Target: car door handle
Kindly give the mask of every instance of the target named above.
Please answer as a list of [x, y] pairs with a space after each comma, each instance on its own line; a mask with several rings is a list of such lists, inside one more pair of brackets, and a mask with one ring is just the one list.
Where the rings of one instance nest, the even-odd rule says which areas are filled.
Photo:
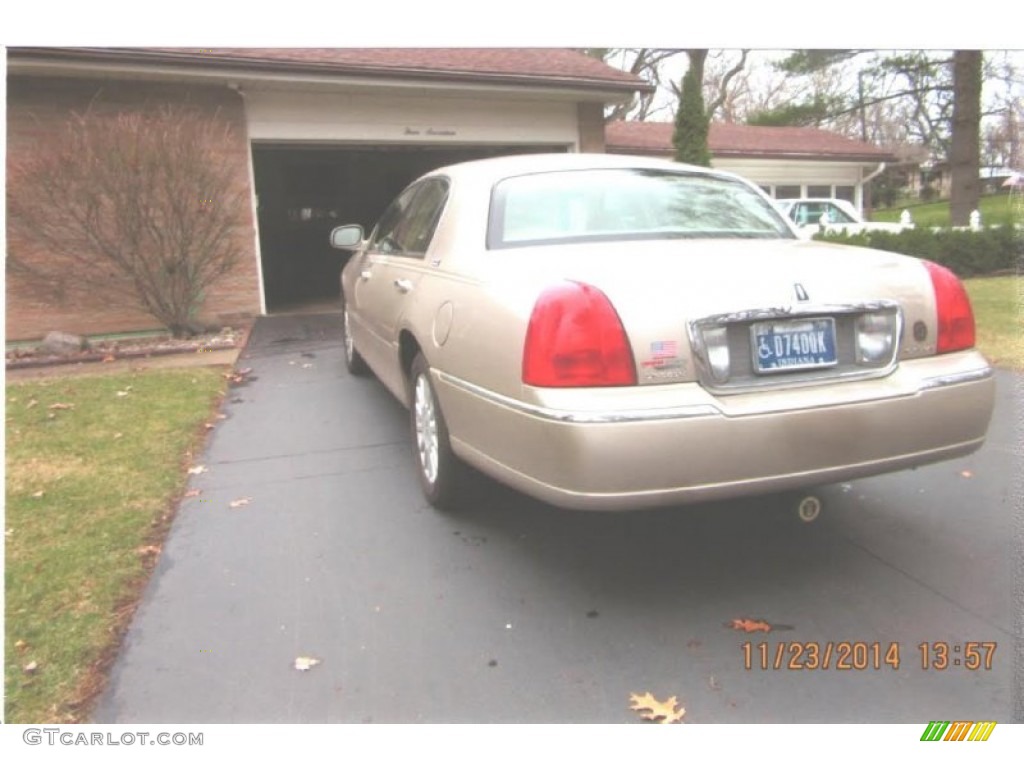
[[395, 279], [393, 283], [394, 287], [401, 293], [407, 293], [411, 291], [414, 287], [412, 281], [405, 279]]
[[369, 280], [372, 275], [372, 270], [362, 270], [359, 276], [361, 280]]

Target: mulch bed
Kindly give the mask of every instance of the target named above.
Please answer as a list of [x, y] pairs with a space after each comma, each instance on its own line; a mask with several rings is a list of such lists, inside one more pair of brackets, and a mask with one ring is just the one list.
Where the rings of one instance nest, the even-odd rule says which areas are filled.
[[188, 353], [199, 353], [238, 348], [244, 345], [248, 333], [247, 329], [226, 328], [217, 333], [197, 336], [187, 339], [177, 339], [167, 336], [90, 342], [86, 349], [64, 354], [54, 354], [39, 347], [13, 349], [6, 352], [6, 370], [91, 362], [113, 362], [117, 360], [150, 357]]

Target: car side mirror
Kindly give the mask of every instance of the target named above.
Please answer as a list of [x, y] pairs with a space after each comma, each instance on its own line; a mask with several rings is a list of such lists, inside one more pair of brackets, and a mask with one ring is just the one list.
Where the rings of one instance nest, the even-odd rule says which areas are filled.
[[351, 250], [355, 250], [364, 241], [364, 231], [361, 225], [356, 224], [336, 227], [331, 231], [330, 238], [330, 243], [332, 247], [340, 249]]

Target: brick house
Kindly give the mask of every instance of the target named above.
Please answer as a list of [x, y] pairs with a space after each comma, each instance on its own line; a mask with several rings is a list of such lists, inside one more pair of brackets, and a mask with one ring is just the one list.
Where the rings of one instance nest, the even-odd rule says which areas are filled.
[[[209, 290], [199, 319], [213, 324], [337, 300], [337, 274], [346, 255], [327, 246], [329, 229], [344, 222], [371, 226], [388, 202], [413, 178], [440, 165], [492, 155], [539, 151], [600, 152], [671, 155], [670, 123], [603, 123], [604, 107], [653, 88], [638, 78], [569, 49], [247, 49], [8, 48], [7, 135], [8, 163], [47, 143], [72, 113], [90, 109], [121, 110], [150, 105], [187, 102], [230, 123], [237, 138], [233, 168], [251, 203], [238, 236], [244, 255], [233, 271]], [[714, 165], [750, 178], [775, 196], [836, 196], [863, 205], [863, 185], [891, 156], [878, 148], [815, 129], [771, 128], [716, 124], [709, 135]], [[89, 335], [153, 329], [156, 321], [138, 310], [82, 298], [54, 300], [7, 270], [6, 335], [9, 341], [37, 339], [56, 329]]]
[[[336, 298], [338, 270], [344, 255], [329, 248], [327, 234], [336, 223], [372, 223], [394, 195], [419, 174], [443, 164], [498, 154], [541, 151], [604, 151], [604, 107], [651, 87], [635, 77], [573, 51], [551, 49], [245, 49], [8, 48], [7, 162], [47, 143], [73, 111], [129, 108], [181, 101], [218, 114], [235, 128], [237, 181], [248, 189], [251, 206], [239, 236], [245, 254], [230, 275], [214, 285], [204, 303], [202, 321], [224, 323], [297, 305]], [[7, 271], [7, 340], [34, 340], [57, 328], [87, 335], [155, 328], [155, 321], [139, 311], [83, 299], [58, 300], [34, 293], [31, 285]]]
[[[727, 123], [713, 123], [710, 127], [708, 142], [713, 167], [738, 174], [754, 182], [774, 198], [831, 197], [847, 200], [863, 211], [865, 204], [865, 183], [878, 174], [895, 158], [892, 153], [873, 145], [819, 129], [799, 127], [766, 127]], [[616, 121], [606, 126], [606, 148], [607, 152], [670, 157], [673, 151], [672, 138], [674, 126], [671, 122], [642, 122]]]

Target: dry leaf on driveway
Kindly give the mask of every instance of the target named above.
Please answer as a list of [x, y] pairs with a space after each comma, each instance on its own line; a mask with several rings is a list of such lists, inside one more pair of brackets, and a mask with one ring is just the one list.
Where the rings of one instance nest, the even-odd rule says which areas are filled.
[[229, 502], [229, 507], [234, 509], [242, 507], [247, 505], [251, 502], [251, 497], [242, 497]]
[[319, 659], [311, 657], [300, 656], [295, 659], [294, 664], [294, 668], [299, 671], [307, 671], [317, 664], [321, 663]]
[[201, 489], [190, 489], [184, 493], [183, 498], [191, 498], [199, 496], [202, 492]]
[[772, 625], [763, 620], [759, 619], [739, 618], [741, 619], [734, 619], [725, 626], [739, 631], [743, 631], [748, 633], [759, 632], [768, 632], [772, 631]]
[[967, 478], [971, 478], [974, 474], [969, 470], [965, 470], [960, 473], [962, 477]]
[[192, 475], [196, 475], [208, 472], [208, 468], [203, 465], [199, 465], [188, 468], [188, 474]]
[[681, 722], [686, 710], [679, 706], [675, 695], [663, 702], [659, 701], [648, 691], [643, 695], [635, 694], [630, 694], [631, 706], [632, 710], [640, 712], [643, 718], [664, 724]]

